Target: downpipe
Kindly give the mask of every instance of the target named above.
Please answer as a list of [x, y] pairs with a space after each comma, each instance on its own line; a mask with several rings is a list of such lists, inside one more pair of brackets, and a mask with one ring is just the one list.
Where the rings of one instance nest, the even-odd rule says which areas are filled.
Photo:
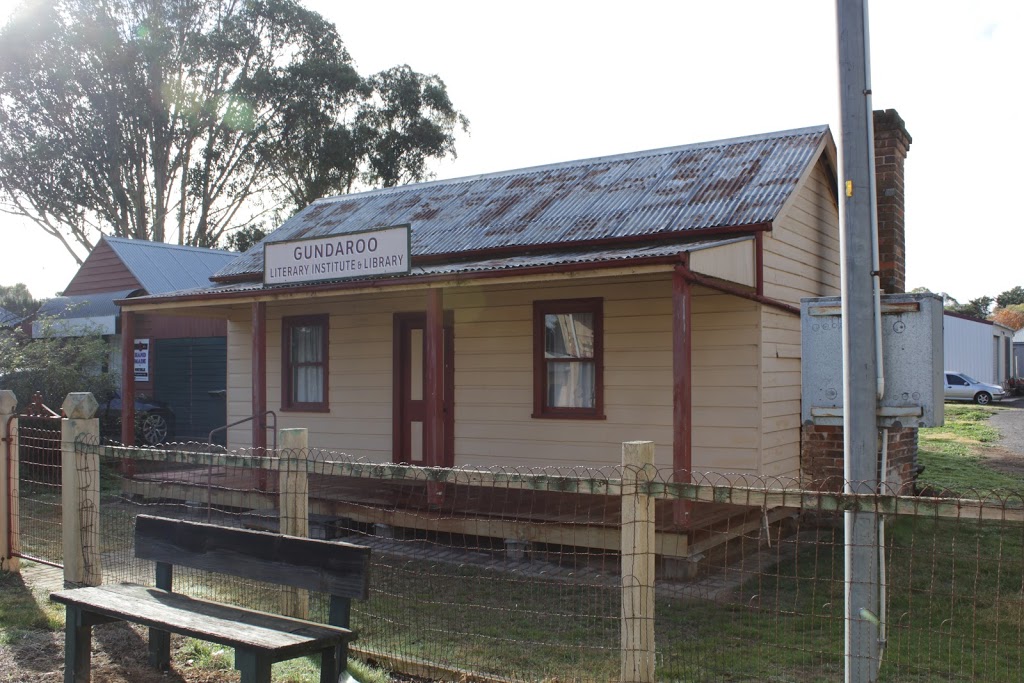
[[[869, 141], [872, 152], [869, 156], [869, 181], [870, 195], [872, 199], [870, 215], [871, 222], [872, 274], [875, 360], [876, 364], [876, 404], [880, 405], [885, 393], [885, 382], [882, 322], [880, 267], [880, 251], [878, 234], [876, 169], [873, 151], [874, 145], [873, 118], [868, 116], [870, 134]], [[880, 674], [886, 648], [886, 571], [885, 548], [885, 518], [879, 513], [878, 520], [879, 607], [879, 637], [878, 670]], [[887, 479], [888, 462], [888, 427], [880, 429], [880, 466], [877, 493], [884, 496]], [[868, 112], [872, 112], [870, 81], [866, 95]]]

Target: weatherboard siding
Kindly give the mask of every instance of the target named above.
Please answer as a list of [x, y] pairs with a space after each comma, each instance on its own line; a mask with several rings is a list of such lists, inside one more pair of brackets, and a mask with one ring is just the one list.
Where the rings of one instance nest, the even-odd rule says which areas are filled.
[[[829, 176], [821, 162], [814, 168], [785, 211], [775, 222], [772, 231], [764, 237], [764, 294], [798, 307], [800, 298], [838, 294], [840, 281], [838, 213]], [[761, 471], [764, 476], [798, 477], [800, 473], [801, 334], [799, 316], [766, 305], [760, 312], [762, 377], [761, 408]]]
[[141, 288], [141, 284], [109, 245], [102, 239], [85, 260], [63, 293], [64, 297], [104, 292], [128, 290]]
[[160, 316], [147, 313], [137, 314], [135, 333], [136, 338], [167, 339], [176, 338], [221, 337], [226, 334], [225, 320], [211, 318]]
[[[623, 440], [654, 440], [658, 466], [670, 468], [672, 448], [672, 341], [671, 278], [670, 274], [622, 279], [454, 288], [444, 292], [445, 309], [453, 311], [455, 327], [455, 461], [457, 465], [544, 467], [549, 466], [612, 466], [620, 463]], [[310, 446], [343, 452], [373, 461], [390, 461], [392, 444], [392, 342], [394, 313], [424, 310], [426, 293], [400, 293], [281, 305], [270, 303], [267, 308], [267, 406], [278, 413], [278, 427], [309, 427]], [[693, 299], [693, 342], [694, 470], [756, 472], [761, 428], [759, 304], [696, 287]], [[605, 361], [605, 420], [533, 419], [533, 304], [534, 300], [595, 297], [604, 299]], [[281, 315], [330, 314], [330, 414], [281, 412]], [[229, 421], [249, 415], [251, 349], [249, 313], [239, 313], [228, 325]], [[231, 447], [249, 445], [248, 426], [231, 430]]]
[[801, 186], [785, 212], [775, 222], [772, 230], [764, 236], [764, 292], [766, 296], [798, 306], [800, 298], [838, 294], [840, 285], [839, 218], [828, 175], [819, 163]]

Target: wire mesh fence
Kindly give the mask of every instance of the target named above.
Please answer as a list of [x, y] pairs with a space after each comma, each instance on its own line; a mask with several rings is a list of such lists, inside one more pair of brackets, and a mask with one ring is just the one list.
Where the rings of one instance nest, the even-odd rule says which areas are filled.
[[62, 476], [61, 421], [59, 417], [37, 416], [26, 416], [18, 420], [18, 473], [15, 490], [10, 493], [18, 499], [17, 531], [20, 543], [19, 553], [22, 557], [44, 563], [58, 566], [63, 562], [61, 531], [59, 524], [54, 524], [53, 520], [60, 520], [62, 513]]
[[[879, 681], [1020, 681], [1024, 665], [1024, 502], [1020, 494], [951, 496], [947, 492], [899, 490], [877, 495], [802, 490], [795, 481], [618, 467], [603, 470], [433, 469], [367, 462], [337, 453], [305, 449], [227, 454], [191, 445], [164, 450], [79, 446], [100, 455], [100, 560], [105, 581], [152, 583], [152, 568], [134, 559], [131, 544], [132, 521], [138, 512], [272, 531], [293, 529], [302, 515], [310, 536], [369, 545], [373, 551], [370, 600], [353, 605], [358, 652], [405, 672], [439, 679], [607, 681], [622, 678], [627, 642], [636, 646], [638, 667], [649, 647], [657, 680], [712, 681], [834, 681], [843, 675], [845, 627], [844, 514], [871, 514], [878, 520], [880, 607], [871, 615], [883, 651]], [[274, 611], [282, 603], [278, 590], [188, 571], [175, 575], [178, 588], [196, 595]], [[311, 596], [312, 616], [325, 618], [323, 598]], [[648, 506], [653, 513], [647, 522], [638, 506]], [[290, 483], [301, 472], [305, 485]]]

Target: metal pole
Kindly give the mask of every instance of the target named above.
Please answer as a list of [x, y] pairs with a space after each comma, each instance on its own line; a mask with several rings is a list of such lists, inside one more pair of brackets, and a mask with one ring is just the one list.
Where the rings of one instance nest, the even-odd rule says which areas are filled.
[[[876, 362], [874, 340], [872, 249], [871, 229], [875, 207], [872, 177], [873, 138], [868, 41], [867, 0], [837, 0], [837, 16], [841, 126], [842, 208], [840, 212], [844, 378], [844, 469], [846, 493], [871, 493], [877, 490]], [[877, 515], [871, 512], [846, 512], [845, 517], [845, 682], [850, 683], [869, 683], [877, 680], [879, 661], [879, 577]]]

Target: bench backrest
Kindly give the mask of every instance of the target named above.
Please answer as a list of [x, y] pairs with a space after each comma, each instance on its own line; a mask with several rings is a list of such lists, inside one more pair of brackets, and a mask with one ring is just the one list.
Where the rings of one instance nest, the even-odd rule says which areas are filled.
[[322, 592], [341, 597], [366, 599], [369, 594], [369, 574], [370, 548], [341, 542], [332, 542], [160, 517], [141, 515], [136, 517], [135, 540], [135, 553], [137, 557], [178, 566], [185, 566], [265, 582]]

